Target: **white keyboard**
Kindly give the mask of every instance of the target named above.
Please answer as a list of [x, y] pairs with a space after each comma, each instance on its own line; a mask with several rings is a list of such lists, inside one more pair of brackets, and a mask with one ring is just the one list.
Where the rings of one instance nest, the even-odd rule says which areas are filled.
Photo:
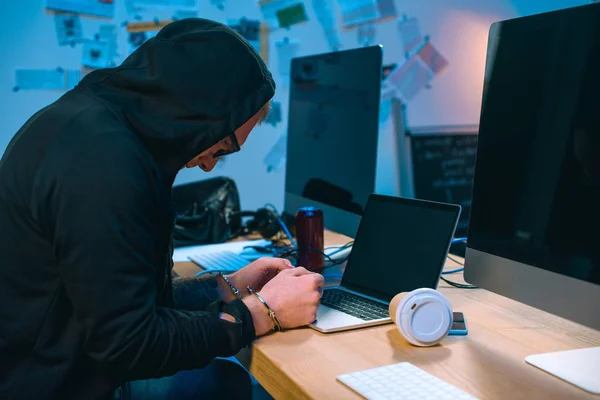
[[369, 400], [388, 399], [408, 399], [412, 400], [443, 399], [449, 399], [472, 400], [476, 398], [421, 369], [407, 362], [364, 370], [337, 376], [338, 380]]
[[226, 251], [220, 251], [198, 254], [189, 256], [190, 260], [203, 268], [204, 269], [195, 275], [198, 276], [207, 273], [212, 273], [220, 271], [224, 273], [230, 273], [235, 272], [249, 264], [251, 262], [240, 255], [230, 251], [224, 250]]

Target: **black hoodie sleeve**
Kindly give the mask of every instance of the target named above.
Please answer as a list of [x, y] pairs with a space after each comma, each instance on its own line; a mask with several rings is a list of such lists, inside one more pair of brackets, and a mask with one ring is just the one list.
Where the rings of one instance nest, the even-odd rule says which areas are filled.
[[[205, 311], [183, 311], [155, 306], [156, 282], [159, 278], [153, 254], [157, 245], [154, 233], [159, 229], [160, 207], [157, 193], [159, 193], [156, 173], [147, 155], [128, 145], [109, 146], [98, 140], [84, 151], [65, 163], [71, 165], [60, 172], [49, 195], [54, 219], [54, 251], [59, 260], [59, 268], [67, 294], [71, 301], [84, 351], [118, 381], [133, 380], [170, 375], [178, 371], [203, 367], [215, 357], [233, 355], [252, 340], [255, 334], [250, 313], [240, 300], [227, 304], [215, 302]], [[237, 318], [236, 324], [219, 319], [219, 312], [228, 312]]]

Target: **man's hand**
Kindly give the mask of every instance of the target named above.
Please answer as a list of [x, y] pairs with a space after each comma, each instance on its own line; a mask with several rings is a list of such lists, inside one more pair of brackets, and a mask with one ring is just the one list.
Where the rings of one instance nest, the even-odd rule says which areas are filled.
[[[284, 269], [264, 286], [259, 293], [277, 316], [283, 328], [293, 328], [310, 324], [315, 320], [324, 282], [323, 276], [319, 274], [310, 272], [302, 267], [290, 269]], [[254, 295], [245, 297], [244, 301], [252, 314], [257, 336], [264, 334], [273, 328], [273, 323], [267, 313], [266, 309]]]
[[244, 296], [248, 295], [247, 287], [249, 286], [254, 290], [258, 292], [273, 278], [282, 271], [287, 270], [294, 269], [290, 261], [283, 258], [263, 257], [253, 262], [240, 270], [232, 274], [227, 276], [230, 281]]

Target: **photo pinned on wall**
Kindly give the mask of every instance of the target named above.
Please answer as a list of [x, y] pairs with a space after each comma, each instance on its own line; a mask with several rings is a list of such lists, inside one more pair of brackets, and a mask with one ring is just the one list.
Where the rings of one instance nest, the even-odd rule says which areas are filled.
[[397, 27], [400, 38], [403, 45], [405, 55], [406, 54], [410, 54], [422, 43], [424, 39], [421, 33], [418, 19], [414, 17], [412, 18], [407, 18], [405, 15], [402, 20], [398, 21]]
[[357, 40], [359, 44], [366, 47], [372, 45], [375, 41], [377, 32], [376, 31], [376, 27], [375, 23], [371, 22], [359, 25], [357, 29]]
[[303, 1], [297, 0], [260, 0], [258, 4], [263, 15], [263, 19], [267, 22], [271, 31], [281, 28], [288, 28], [298, 23], [304, 22], [308, 19]]
[[282, 119], [282, 115], [281, 104], [280, 102], [273, 101], [271, 104], [271, 109], [265, 121], [266, 124], [271, 124], [274, 128], [279, 123], [280, 123]]
[[58, 43], [61, 46], [69, 45], [73, 47], [78, 43], [83, 42], [83, 34], [80, 17], [76, 15], [61, 13], [56, 13], [54, 19], [55, 23], [55, 27]]
[[427, 40], [426, 44], [418, 51], [418, 55], [429, 68], [433, 71], [435, 75], [439, 75], [448, 67], [449, 63], [433, 45]]
[[114, 0], [46, 0], [46, 8], [54, 11], [69, 12], [82, 15], [87, 15], [106, 18], [114, 18], [115, 11]]
[[362, 24], [370, 22], [376, 22], [385, 19], [397, 17], [397, 12], [394, 0], [337, 0], [342, 14], [342, 22], [345, 28], [350, 28]]
[[284, 79], [283, 85], [287, 84], [287, 79], [290, 75], [291, 65], [291, 59], [297, 56], [300, 44], [297, 40], [291, 40], [286, 37], [284, 39], [275, 43], [277, 49], [278, 57], [278, 65], [279, 73], [280, 77]]
[[317, 19], [323, 30], [330, 50], [335, 51], [341, 50], [342, 46], [337, 27], [334, 14], [332, 10], [331, 3], [332, 0], [312, 0], [312, 6], [317, 18]]
[[305, 22], [309, 19], [308, 18], [304, 7], [304, 3], [298, 3], [287, 8], [279, 9], [276, 13], [278, 22], [280, 27], [284, 28], [288, 28], [294, 25]]
[[263, 161], [267, 173], [273, 173], [277, 172], [285, 165], [287, 150], [287, 131], [280, 135], [280, 136], [276, 142], [266, 155]]

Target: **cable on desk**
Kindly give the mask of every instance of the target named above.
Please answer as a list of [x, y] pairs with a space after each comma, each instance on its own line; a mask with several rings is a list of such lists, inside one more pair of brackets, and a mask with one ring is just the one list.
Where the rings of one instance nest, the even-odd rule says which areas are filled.
[[477, 289], [480, 287], [472, 285], [468, 284], [464, 284], [451, 281], [443, 277], [440, 277], [441, 280], [454, 287], [464, 289]]

